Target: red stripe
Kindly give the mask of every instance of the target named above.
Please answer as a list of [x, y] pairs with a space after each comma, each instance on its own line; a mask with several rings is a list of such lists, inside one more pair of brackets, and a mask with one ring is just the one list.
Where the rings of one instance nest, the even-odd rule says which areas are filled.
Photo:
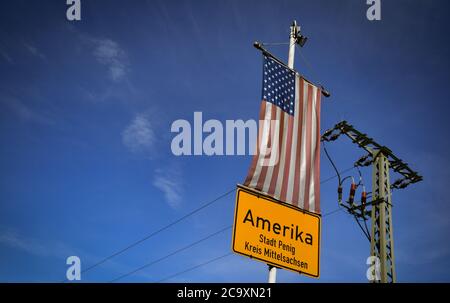
[[273, 195], [275, 192], [275, 190], [278, 178], [279, 171], [280, 161], [279, 161], [281, 149], [285, 147], [282, 146], [282, 140], [284, 133], [284, 122], [285, 116], [286, 114], [280, 109], [279, 109], [281, 113], [280, 116], [280, 120], [279, 135], [278, 139], [279, 139], [277, 154], [278, 161], [273, 169], [272, 173], [271, 180], [268, 192], [268, 194]]
[[[247, 175], [247, 177], [244, 183], [244, 185], [249, 186], [254, 175], [256, 168], [257, 163], [259, 156], [259, 142], [261, 141], [262, 131], [261, 126], [258, 131], [258, 140], [256, 143], [256, 153], [253, 157], [251, 166]], [[264, 120], [266, 108], [266, 101], [263, 100], [261, 103], [259, 118], [259, 122], [260, 121]]]
[[312, 127], [311, 123], [312, 118], [311, 113], [312, 115], [312, 93], [313, 87], [308, 83], [308, 96], [307, 103], [306, 126], [306, 141], [305, 145], [306, 149], [306, 155], [305, 159], [306, 163], [305, 189], [304, 194], [304, 205], [303, 209], [309, 210], [309, 197], [310, 191], [309, 189], [310, 185], [311, 153], [311, 139], [312, 133], [311, 135]]
[[314, 169], [315, 177], [315, 184], [314, 188], [315, 194], [315, 212], [320, 214], [320, 136], [321, 138], [320, 132], [320, 128], [321, 106], [321, 90], [319, 89], [317, 90], [316, 105], [315, 109], [316, 111], [316, 138], [315, 161], [315, 165]]
[[298, 115], [298, 123], [297, 136], [298, 134], [297, 143], [296, 153], [295, 160], [295, 168], [294, 181], [293, 192], [292, 203], [297, 206], [301, 208], [299, 197], [300, 185], [299, 187], [300, 181], [301, 148], [302, 142], [302, 126], [304, 121], [302, 120], [303, 108], [304, 80], [301, 78], [299, 78], [298, 97], [298, 103], [295, 105], [299, 107], [294, 109]]
[[280, 196], [280, 200], [288, 203], [292, 203], [292, 201], [286, 201], [287, 190], [289, 178], [291, 150], [292, 142], [292, 135], [294, 118], [292, 115], [288, 115], [288, 128], [286, 144], [284, 148], [285, 148], [285, 160], [282, 185]]
[[[272, 134], [271, 136], [272, 130], [272, 121], [276, 119], [276, 114], [277, 108], [273, 103], [271, 107], [271, 112], [269, 121], [266, 121], [266, 123], [269, 123], [268, 136], [268, 141], [266, 149], [266, 151], [270, 148], [272, 148]], [[256, 187], [258, 190], [262, 191], [263, 189], [266, 178], [268, 166], [267, 165], [263, 165], [260, 173]], [[264, 160], [268, 156], [269, 156], [270, 159], [270, 155], [265, 155]]]

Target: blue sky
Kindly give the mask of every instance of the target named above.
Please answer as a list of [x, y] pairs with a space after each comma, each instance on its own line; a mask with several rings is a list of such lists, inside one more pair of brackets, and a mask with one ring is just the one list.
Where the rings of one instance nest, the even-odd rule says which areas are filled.
[[[449, 207], [446, 195], [450, 181], [448, 153], [449, 108], [446, 88], [449, 82], [448, 1], [382, 1], [382, 21], [370, 22], [366, 19], [367, 6], [363, 0], [331, 1], [82, 1], [82, 21], [67, 22], [65, 0], [51, 1], [3, 1], [0, 16], [0, 229], [0, 281], [39, 282], [61, 281], [65, 277], [67, 256], [78, 255], [85, 268], [243, 182], [250, 162], [250, 156], [178, 157], [172, 155], [170, 125], [176, 118], [192, 121], [194, 111], [202, 111], [204, 119], [256, 119], [259, 109], [261, 82], [261, 56], [252, 46], [253, 41], [286, 42], [290, 23], [296, 18], [309, 41], [301, 51], [313, 68], [312, 72], [298, 54], [295, 67], [308, 78], [325, 85], [333, 95], [322, 104], [322, 131], [345, 119], [391, 149], [425, 177], [423, 182], [393, 194], [394, 237], [398, 280], [404, 282], [450, 281]], [[230, 195], [221, 201], [82, 276], [82, 281], [105, 282], [233, 223], [234, 196]], [[321, 279], [316, 280], [279, 270], [279, 282], [365, 282], [369, 245], [350, 215], [339, 212], [322, 219]], [[237, 255], [233, 255], [170, 280], [174, 282], [263, 282], [267, 281], [267, 266]], [[154, 281], [230, 251], [232, 232], [225, 232], [197, 246], [127, 278], [123, 282]], [[348, 168], [363, 153], [347, 140], [343, 139], [328, 146], [340, 169]], [[336, 179], [322, 185], [322, 213], [336, 210]], [[288, 55], [285, 45], [269, 48], [284, 61]], [[322, 157], [321, 176], [333, 175], [331, 165]]]

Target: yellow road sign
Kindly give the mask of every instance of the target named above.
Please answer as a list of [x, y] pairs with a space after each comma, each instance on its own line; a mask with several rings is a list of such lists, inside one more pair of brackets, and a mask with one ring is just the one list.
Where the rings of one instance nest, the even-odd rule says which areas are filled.
[[320, 238], [321, 216], [316, 214], [307, 212], [289, 204], [284, 203], [242, 186], [238, 185], [235, 210], [232, 247], [234, 252], [253, 258], [272, 265], [301, 273], [315, 278], [319, 278]]

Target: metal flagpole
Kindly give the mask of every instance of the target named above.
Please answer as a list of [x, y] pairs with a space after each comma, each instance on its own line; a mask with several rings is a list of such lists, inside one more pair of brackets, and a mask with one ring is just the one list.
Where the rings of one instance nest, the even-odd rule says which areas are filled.
[[[298, 34], [300, 30], [299, 26], [298, 26], [296, 21], [294, 19], [293, 23], [290, 28], [290, 37], [289, 46], [288, 63], [288, 67], [292, 69], [294, 68], [294, 62], [295, 50]], [[269, 265], [269, 272], [268, 283], [276, 283], [276, 279], [277, 269], [275, 266]]]
[[289, 50], [288, 63], [288, 67], [292, 69], [294, 68], [294, 60], [295, 50], [297, 39], [298, 34], [300, 29], [298, 25], [297, 27], [297, 23], [294, 19], [292, 26], [290, 28], [290, 35]]
[[274, 267], [276, 266], [268, 265], [269, 267], [269, 274], [268, 283], [276, 283], [276, 272], [277, 274], [276, 269], [278, 268]]

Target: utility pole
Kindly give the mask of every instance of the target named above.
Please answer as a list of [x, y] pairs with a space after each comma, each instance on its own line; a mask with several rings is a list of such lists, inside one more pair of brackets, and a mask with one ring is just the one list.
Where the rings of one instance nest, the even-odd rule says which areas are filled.
[[[292, 69], [294, 69], [295, 48], [297, 43], [298, 35], [300, 31], [300, 27], [298, 26], [296, 21], [294, 20], [290, 28], [290, 39], [289, 44], [288, 63], [288, 67]], [[276, 279], [277, 269], [275, 266], [269, 265], [269, 272], [268, 283], [276, 283]]]
[[[364, 191], [358, 204], [354, 202], [355, 191], [358, 185], [352, 183], [350, 198], [346, 203], [342, 203], [342, 184], [347, 177], [341, 180], [339, 175], [338, 199], [339, 205], [345, 208], [347, 212], [353, 215], [359, 224], [360, 219], [367, 220], [366, 216], [371, 218], [371, 229], [370, 236], [366, 225], [367, 232], [365, 232], [370, 241], [370, 252], [372, 256], [378, 259], [380, 265], [379, 272], [379, 280], [376, 279], [370, 282], [379, 283], [395, 283], [396, 279], [393, 232], [392, 211], [392, 202], [391, 195], [392, 189], [401, 189], [406, 187], [411, 184], [419, 182], [424, 178], [414, 171], [404, 162], [393, 154], [391, 150], [386, 147], [379, 144], [365, 134], [361, 133], [345, 121], [342, 121], [326, 132], [322, 136], [322, 141], [325, 142], [335, 141], [342, 133], [348, 137], [361, 148], [368, 153], [355, 162], [354, 167], [360, 167], [372, 165], [372, 183], [371, 202], [366, 203], [366, 195], [371, 194]], [[390, 183], [390, 172], [391, 170], [400, 175], [400, 179]], [[329, 153], [325, 150], [327, 157]]]
[[371, 211], [371, 219], [372, 223], [371, 236], [371, 256], [377, 257], [380, 261], [380, 283], [396, 283], [396, 278], [394, 252], [393, 227], [392, 220], [392, 205], [390, 185], [389, 161], [382, 151], [375, 151], [372, 157], [374, 160], [372, 166], [372, 199], [381, 201], [373, 205]]

